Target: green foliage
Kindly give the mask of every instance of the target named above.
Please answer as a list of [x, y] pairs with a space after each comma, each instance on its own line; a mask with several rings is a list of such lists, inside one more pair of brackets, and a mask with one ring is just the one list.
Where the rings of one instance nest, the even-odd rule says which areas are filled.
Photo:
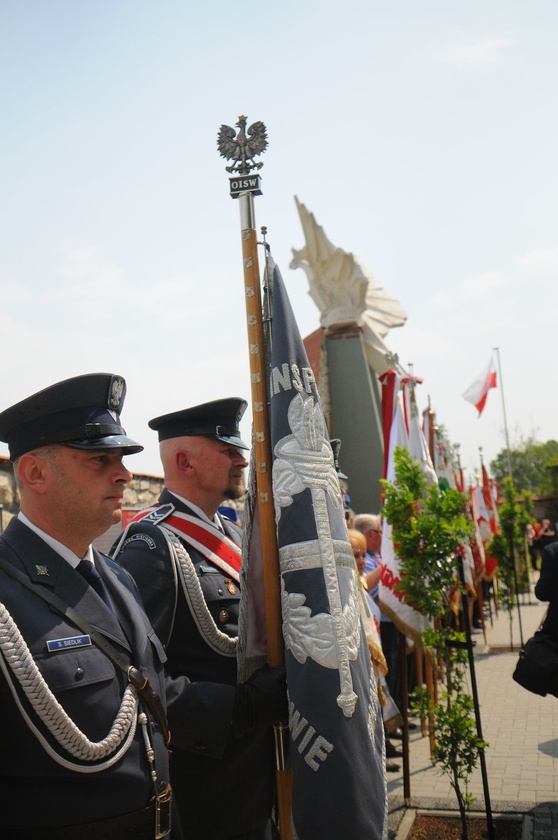
[[467, 791], [471, 775], [478, 762], [479, 750], [487, 748], [488, 743], [477, 735], [473, 698], [464, 691], [465, 669], [467, 658], [465, 635], [446, 626], [439, 629], [428, 628], [423, 635], [423, 642], [427, 646], [434, 662], [444, 662], [444, 668], [439, 670], [439, 681], [446, 688], [439, 693], [436, 703], [429, 695], [426, 688], [416, 688], [412, 706], [420, 715], [434, 722], [433, 730], [435, 741], [431, 759], [441, 772], [449, 777], [451, 785], [455, 791], [462, 822], [463, 837], [467, 838], [467, 813], [475, 798]]
[[400, 561], [403, 573], [397, 588], [414, 608], [432, 620], [447, 608], [449, 594], [455, 578], [456, 565], [454, 555], [469, 533], [469, 527], [465, 514], [465, 501], [464, 496], [451, 488], [442, 493], [438, 486], [427, 486], [419, 464], [406, 449], [397, 448], [395, 452], [396, 482], [382, 481], [385, 499], [383, 513], [392, 526], [394, 548]]
[[[514, 484], [510, 478], [506, 477], [503, 482], [501, 496], [503, 500], [498, 509], [501, 533], [493, 536], [487, 547], [487, 553], [498, 561], [499, 601], [508, 612], [511, 635], [512, 617], [512, 610], [516, 602], [516, 586], [524, 590], [528, 585], [528, 566], [524, 563], [526, 527], [530, 521], [531, 499], [527, 494], [523, 499], [518, 499]], [[510, 637], [510, 644], [513, 648], [513, 641]]]
[[[437, 704], [430, 698], [426, 689], [417, 689], [414, 707], [423, 715], [434, 719], [435, 745], [432, 754], [432, 762], [438, 765], [441, 772], [447, 775], [456, 794], [462, 815], [468, 810], [474, 798], [467, 790], [470, 777], [477, 764], [479, 750], [487, 748], [488, 744], [477, 735], [472, 696], [455, 690], [455, 683], [440, 694]], [[457, 683], [462, 679], [458, 676]]]
[[449, 596], [456, 583], [456, 554], [471, 532], [466, 516], [466, 498], [452, 488], [441, 491], [438, 486], [428, 487], [420, 467], [407, 450], [395, 449], [395, 483], [383, 481], [385, 503], [383, 511], [385, 517], [392, 526], [392, 538], [402, 571], [398, 589], [412, 606], [431, 620], [431, 626], [422, 633], [422, 645], [436, 668], [441, 661], [445, 667], [439, 670], [439, 678], [445, 686], [436, 703], [424, 688], [417, 688], [412, 706], [434, 723], [435, 746], [431, 760], [448, 776], [455, 791], [461, 816], [463, 837], [467, 837], [467, 811], [474, 797], [466, 791], [470, 776], [478, 761], [478, 752], [488, 744], [477, 736], [473, 711], [473, 698], [465, 692], [465, 671], [467, 656], [464, 635], [452, 628]]
[[[527, 492], [533, 495], [549, 495], [558, 493], [558, 468], [551, 469], [551, 465], [556, 463], [558, 459], [558, 441], [550, 440], [544, 443], [537, 442], [533, 436], [521, 438], [518, 444], [511, 449], [510, 454], [513, 478], [516, 487], [520, 489], [521, 493]], [[502, 450], [490, 464], [491, 473], [501, 486], [509, 473], [509, 463], [507, 450]]]

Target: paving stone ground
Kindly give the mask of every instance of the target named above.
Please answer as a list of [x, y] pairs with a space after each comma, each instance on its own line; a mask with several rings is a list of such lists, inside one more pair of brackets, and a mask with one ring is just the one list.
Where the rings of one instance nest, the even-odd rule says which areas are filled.
[[[515, 608], [512, 625], [512, 638], [515, 650], [510, 652], [510, 627], [508, 615], [501, 611], [486, 626], [486, 643], [482, 635], [474, 637], [476, 641], [475, 671], [479, 698], [482, 733], [489, 746], [485, 751], [486, 771], [492, 812], [533, 812], [534, 840], [558, 839], [558, 699], [551, 696], [543, 698], [526, 691], [513, 681], [512, 674], [517, 660], [520, 643], [519, 617]], [[410, 733], [409, 751], [411, 804], [413, 808], [455, 810], [457, 805], [449, 780], [430, 764], [429, 737], [422, 737], [420, 728]], [[535, 632], [546, 610], [546, 605], [537, 601], [533, 595], [524, 595], [520, 610], [523, 637], [525, 641]], [[403, 805], [403, 772], [388, 775], [388, 789], [391, 813], [400, 816]], [[469, 790], [476, 798], [474, 809], [485, 810], [481, 771], [474, 772]]]

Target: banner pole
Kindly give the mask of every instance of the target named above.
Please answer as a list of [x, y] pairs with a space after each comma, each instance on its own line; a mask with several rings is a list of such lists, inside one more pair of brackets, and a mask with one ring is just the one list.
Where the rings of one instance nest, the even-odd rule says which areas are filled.
[[[235, 131], [223, 125], [219, 134], [218, 147], [222, 156], [236, 161], [226, 170], [240, 175], [230, 179], [231, 196], [239, 200], [241, 237], [251, 388], [254, 460], [257, 498], [256, 503], [259, 521], [265, 606], [268, 662], [273, 668], [284, 665], [284, 647], [282, 633], [280, 571], [271, 473], [272, 457], [270, 439], [265, 342], [254, 204], [254, 195], [261, 195], [259, 175], [250, 174], [252, 170], [261, 168], [262, 163], [249, 163], [254, 156], [264, 151], [267, 146], [266, 130], [263, 122], [254, 123], [247, 133], [253, 137], [249, 141], [243, 133], [247, 117], [238, 117], [239, 132], [234, 142], [229, 135]], [[292, 773], [289, 760], [289, 727], [282, 721], [274, 726], [276, 760], [277, 802], [281, 840], [291, 840], [291, 817]]]
[[240, 208], [242, 251], [250, 369], [253, 422], [253, 443], [255, 455], [257, 502], [261, 539], [266, 607], [266, 623], [269, 664], [274, 667], [283, 666], [284, 660], [280, 603], [280, 577], [272, 485], [268, 401], [267, 395], [265, 353], [257, 240], [253, 210], [253, 197], [250, 193], [239, 196]]

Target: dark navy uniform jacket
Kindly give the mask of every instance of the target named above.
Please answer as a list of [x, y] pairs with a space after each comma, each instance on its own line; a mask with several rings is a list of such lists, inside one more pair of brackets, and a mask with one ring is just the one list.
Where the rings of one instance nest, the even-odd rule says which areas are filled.
[[[167, 658], [166, 668], [171, 677], [185, 675], [191, 681], [182, 698], [191, 728], [191, 738], [182, 737], [180, 747], [173, 749], [171, 760], [171, 779], [185, 836], [203, 840], [219, 840], [239, 834], [265, 822], [271, 815], [274, 781], [273, 735], [270, 728], [257, 728], [241, 738], [234, 738], [230, 726], [237, 676], [236, 655], [217, 651], [208, 643], [191, 612], [180, 582], [176, 582], [167, 542], [159, 526], [141, 521], [130, 526], [116, 559], [135, 579], [150, 620], [166, 646]], [[205, 601], [217, 627], [229, 637], [237, 637], [240, 594], [237, 584], [181, 538], [195, 567]], [[159, 500], [160, 504], [172, 504], [176, 510], [196, 516], [195, 512], [165, 489]], [[222, 519], [228, 537], [240, 544], [240, 530], [231, 521]], [[216, 728], [214, 715], [221, 715], [221, 726]], [[173, 731], [173, 717], [170, 713], [169, 720]]]
[[[26, 723], [17, 707], [4, 675], [0, 671], [0, 836], [9, 836], [8, 829], [52, 827], [85, 823], [106, 819], [145, 808], [155, 794], [139, 725], [129, 750], [115, 765], [100, 772], [84, 774], [61, 766], [48, 755]], [[128, 574], [112, 561], [95, 552], [96, 563], [118, 613], [118, 619], [74, 568], [28, 527], [14, 518], [0, 538], [0, 556], [19, 570], [26, 572], [32, 582], [48, 588], [105, 634], [113, 645], [148, 676], [153, 688], [165, 702], [164, 665], [165, 653], [144, 612], [135, 584]], [[69, 716], [94, 743], [107, 736], [119, 709], [125, 683], [122, 672], [94, 645], [48, 652], [46, 642], [78, 636], [83, 633], [46, 603], [0, 569], [0, 602], [13, 618], [47, 684]], [[168, 754], [159, 727], [150, 720], [151, 741], [155, 750], [159, 785], [162, 789], [169, 781]], [[33, 722], [56, 751], [70, 761], [87, 766], [61, 748], [36, 716], [15, 679], [19, 698]]]
[[539, 601], [549, 601], [549, 607], [543, 623], [543, 630], [558, 640], [558, 542], [556, 541], [543, 548], [542, 559], [540, 575], [535, 587], [535, 595]]

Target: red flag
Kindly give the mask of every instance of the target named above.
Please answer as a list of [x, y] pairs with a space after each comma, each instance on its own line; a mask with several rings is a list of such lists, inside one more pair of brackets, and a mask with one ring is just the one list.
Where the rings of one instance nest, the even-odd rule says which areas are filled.
[[483, 486], [472, 488], [472, 492], [473, 508], [483, 544], [485, 548], [485, 569], [484, 576], [485, 580], [490, 581], [493, 576], [498, 564], [496, 559], [486, 553], [486, 547], [494, 533], [493, 528], [494, 517], [495, 511], [488, 507], [486, 497]]
[[499, 533], [499, 518], [493, 492], [486, 468], [483, 463], [482, 468], [482, 480], [483, 478], [482, 490], [489, 517], [489, 525], [491, 533], [495, 534]]
[[[475, 585], [485, 576], [485, 569], [486, 559], [480, 521], [481, 517], [479, 506], [479, 488], [475, 486], [469, 487], [469, 494], [470, 502], [467, 509], [467, 515], [473, 526], [473, 537], [470, 544], [472, 549], [474, 561], [475, 575]], [[489, 564], [492, 565], [492, 560]]]
[[488, 366], [482, 373], [463, 394], [463, 397], [477, 408], [479, 418], [485, 406], [489, 389], [497, 387], [496, 377], [496, 373], [493, 356], [491, 356]]
[[457, 490], [462, 493], [466, 493], [465, 482], [463, 470], [460, 464], [456, 476], [456, 480]]
[[396, 408], [396, 397], [399, 391], [400, 385], [400, 378], [395, 370], [390, 369], [386, 371], [379, 377], [382, 387], [382, 397], [381, 401], [382, 409], [382, 420], [384, 444], [384, 455], [383, 478], [387, 477], [390, 440], [390, 436]]

